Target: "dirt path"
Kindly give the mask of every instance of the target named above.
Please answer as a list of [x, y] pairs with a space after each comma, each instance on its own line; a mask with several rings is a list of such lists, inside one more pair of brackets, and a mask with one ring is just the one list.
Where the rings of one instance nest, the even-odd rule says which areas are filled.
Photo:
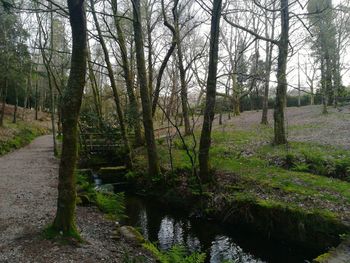
[[43, 239], [41, 235], [42, 229], [53, 220], [56, 207], [58, 161], [53, 157], [51, 136], [43, 136], [38, 138], [28, 146], [0, 158], [0, 262], [14, 263], [19, 262], [23, 263], [36, 262], [40, 263], [63, 262], [121, 262], [125, 251], [132, 251], [133, 255], [137, 254], [134, 248], [122, 240], [116, 241], [111, 238], [115, 229], [114, 222], [107, 221], [95, 208], [80, 207], [77, 212], [78, 226], [81, 231], [82, 236], [87, 242], [75, 247], [66, 245], [62, 245]]

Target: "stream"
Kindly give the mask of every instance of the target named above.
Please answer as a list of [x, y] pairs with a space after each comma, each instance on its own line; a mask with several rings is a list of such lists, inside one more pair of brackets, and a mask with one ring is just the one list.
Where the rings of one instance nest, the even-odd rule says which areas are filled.
[[[161, 250], [167, 250], [176, 245], [181, 245], [191, 252], [206, 252], [206, 263], [220, 263], [224, 262], [235, 263], [302, 263], [311, 262], [317, 255], [317, 253], [293, 246], [265, 238], [258, 234], [234, 225], [218, 223], [213, 221], [195, 218], [191, 217], [187, 211], [168, 207], [153, 198], [143, 197], [133, 194], [126, 193], [125, 198], [126, 213], [127, 217], [122, 223], [137, 228], [145, 238], [156, 245]], [[94, 180], [96, 185], [103, 185], [101, 179], [94, 175]]]
[[176, 244], [182, 245], [192, 252], [197, 251], [205, 252], [207, 255], [207, 263], [220, 263], [226, 260], [231, 260], [227, 262], [242, 263], [299, 263], [308, 262], [317, 255], [311, 253], [307, 251], [269, 240], [263, 238], [259, 235], [231, 225], [225, 225], [210, 221], [191, 218], [185, 211], [166, 207], [154, 200], [148, 198], [131, 195], [126, 195], [126, 213], [128, 217], [125, 221], [126, 224], [133, 226], [139, 229], [145, 238], [154, 243], [162, 250], [167, 250]]

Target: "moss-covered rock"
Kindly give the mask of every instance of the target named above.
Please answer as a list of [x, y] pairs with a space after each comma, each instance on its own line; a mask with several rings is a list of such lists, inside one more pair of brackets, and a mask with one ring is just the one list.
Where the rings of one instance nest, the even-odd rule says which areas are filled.
[[350, 262], [350, 238], [342, 242], [337, 248], [333, 248], [329, 251], [319, 256], [315, 259], [314, 258], [313, 263], [346, 263]]

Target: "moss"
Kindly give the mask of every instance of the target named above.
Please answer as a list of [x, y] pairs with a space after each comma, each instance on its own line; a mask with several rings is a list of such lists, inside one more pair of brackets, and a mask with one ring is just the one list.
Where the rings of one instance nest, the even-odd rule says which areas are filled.
[[326, 253], [325, 253], [319, 256], [315, 259], [314, 258], [313, 263], [325, 263], [331, 256], [332, 255], [328, 252]]
[[64, 233], [60, 231], [59, 231], [52, 225], [50, 225], [44, 229], [42, 233], [43, 238], [50, 240], [54, 240], [64, 244], [70, 243], [74, 243], [79, 242], [79, 243], [83, 242], [83, 240], [76, 229], [75, 230], [71, 230]]
[[330, 212], [325, 213], [323, 210], [312, 210], [308, 211], [292, 205], [287, 205], [282, 202], [265, 200], [258, 199], [252, 195], [241, 194], [219, 202], [225, 202], [224, 206], [214, 203], [211, 211], [214, 212], [215, 217], [224, 218], [226, 223], [230, 223], [249, 226], [254, 228], [260, 233], [281, 240], [287, 240], [290, 242], [304, 246], [317, 251], [323, 250], [325, 247], [334, 246], [340, 242], [339, 233], [345, 233], [349, 232], [350, 228], [344, 225]]
[[141, 244], [145, 243], [146, 241], [145, 239], [139, 231], [135, 228], [131, 226], [125, 226], [129, 232], [133, 234], [136, 240], [136, 242], [140, 243]]

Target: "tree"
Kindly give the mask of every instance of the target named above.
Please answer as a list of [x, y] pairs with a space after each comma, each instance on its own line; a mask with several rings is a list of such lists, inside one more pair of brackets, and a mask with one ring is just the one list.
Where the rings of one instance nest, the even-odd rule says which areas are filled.
[[147, 78], [144, 49], [143, 37], [142, 30], [141, 17], [140, 0], [133, 0], [133, 16], [134, 38], [136, 51], [136, 55], [138, 78], [139, 85], [142, 105], [143, 121], [144, 128], [145, 132], [145, 137], [147, 149], [148, 161], [148, 170], [149, 176], [156, 176], [160, 174], [160, 170], [157, 150], [154, 133], [152, 114], [152, 107], [149, 89], [149, 84]]
[[279, 52], [278, 61], [277, 78], [278, 84], [277, 84], [275, 105], [274, 116], [274, 143], [277, 145], [286, 144], [287, 140], [285, 126], [284, 112], [286, 104], [287, 81], [286, 77], [287, 63], [288, 54], [289, 36], [289, 0], [281, 0], [280, 6], [281, 12], [281, 32], [280, 39], [278, 45]]
[[[26, 43], [28, 35], [26, 31], [23, 28], [20, 22], [20, 17], [6, 9], [0, 6], [0, 59], [2, 62], [0, 65], [0, 71], [1, 75], [0, 80], [0, 97], [2, 102], [0, 108], [0, 127], [4, 125], [5, 105], [8, 98], [12, 95], [12, 101], [15, 106], [14, 117], [16, 116], [16, 113], [19, 94], [21, 90], [22, 81], [26, 78], [25, 73], [29, 60], [30, 60], [28, 50]], [[10, 6], [6, 7], [10, 9]]]
[[182, 42], [181, 40], [182, 38], [180, 34], [180, 28], [179, 15], [180, 13], [177, 7], [178, 3], [178, 0], [175, 0], [175, 5], [174, 3], [175, 8], [173, 8], [172, 13], [173, 11], [174, 25], [175, 31], [174, 38], [177, 48], [177, 54], [178, 66], [180, 74], [180, 84], [181, 88], [180, 92], [181, 96], [182, 111], [182, 115], [184, 123], [185, 129], [185, 135], [189, 135], [191, 132], [189, 117], [188, 100], [187, 88], [186, 79], [186, 71], [184, 65], [184, 57], [182, 47]]
[[336, 29], [334, 23], [334, 15], [332, 9], [332, 0], [312, 0], [308, 2], [308, 11], [311, 15], [309, 17], [309, 21], [311, 25], [311, 29], [310, 29], [314, 36], [312, 40], [312, 49], [314, 50], [314, 54], [321, 65], [321, 82], [323, 102], [323, 112], [325, 115], [328, 111], [327, 108], [332, 95], [335, 99], [337, 93], [335, 88], [333, 90], [332, 83], [333, 80], [338, 89], [341, 83], [340, 70], [338, 66], [339, 62], [339, 51], [337, 47], [336, 34]]
[[214, 117], [216, 95], [217, 73], [219, 43], [220, 22], [222, 5], [222, 0], [214, 0], [213, 5], [211, 21], [210, 41], [209, 62], [209, 66], [206, 93], [206, 107], [205, 105], [203, 124], [201, 134], [199, 150], [199, 161], [200, 177], [203, 182], [210, 181], [209, 151], [211, 143], [211, 136], [212, 124]]
[[[161, 0], [162, 7], [162, 11], [164, 23], [165, 26], [171, 31], [172, 35], [172, 40], [171, 45], [166, 54], [161, 64], [157, 78], [156, 87], [154, 93], [152, 107], [152, 115], [154, 116], [155, 114], [158, 101], [160, 93], [162, 78], [168, 62], [174, 51], [176, 47], [177, 43], [175, 36], [176, 36], [176, 32], [174, 26], [169, 23], [167, 18], [165, 9], [164, 4], [164, 0]], [[178, 1], [174, 1], [174, 6], [172, 12], [174, 13], [176, 8], [177, 8]]]
[[72, 31], [72, 40], [73, 44], [71, 62], [71, 68], [69, 76], [67, 88], [63, 90], [62, 111], [62, 129], [63, 133], [62, 152], [59, 170], [58, 199], [56, 216], [53, 223], [52, 228], [56, 231], [64, 236], [69, 236], [78, 237], [75, 220], [76, 200], [75, 168], [77, 157], [77, 139], [78, 141], [77, 130], [78, 120], [82, 99], [83, 91], [85, 84], [87, 49], [87, 31], [86, 18], [84, 4], [84, 0], [67, 0], [68, 6], [70, 23]]
[[280, 9], [271, 9], [263, 7], [259, 3], [254, 1], [255, 4], [264, 9], [271, 12], [275, 12], [279, 11], [281, 18], [281, 30], [280, 39], [278, 40], [273, 39], [259, 35], [258, 33], [254, 31], [239, 25], [231, 21], [225, 16], [224, 17], [225, 21], [229, 23], [230, 25], [240, 29], [249, 33], [257, 39], [267, 41], [278, 46], [279, 52], [278, 58], [277, 81], [276, 97], [275, 101], [274, 116], [274, 142], [276, 145], [285, 144], [287, 143], [287, 139], [285, 129], [284, 111], [286, 103], [287, 81], [286, 77], [287, 63], [288, 54], [289, 36], [289, 22], [290, 18], [289, 13], [289, 0], [280, 0]]
[[[263, 104], [262, 115], [261, 124], [267, 125], [268, 123], [268, 102], [269, 96], [270, 82], [270, 78], [272, 66], [272, 59], [274, 44], [266, 40], [266, 48], [265, 67], [265, 84], [264, 91]], [[266, 13], [265, 20], [265, 34], [266, 38], [270, 38], [274, 40], [275, 34], [276, 12], [273, 12], [272, 17], [271, 26], [269, 26], [270, 24], [269, 19], [267, 14]], [[273, 9], [275, 9], [276, 3], [274, 0], [273, 5]], [[269, 27], [271, 31], [269, 35], [269, 29]]]

